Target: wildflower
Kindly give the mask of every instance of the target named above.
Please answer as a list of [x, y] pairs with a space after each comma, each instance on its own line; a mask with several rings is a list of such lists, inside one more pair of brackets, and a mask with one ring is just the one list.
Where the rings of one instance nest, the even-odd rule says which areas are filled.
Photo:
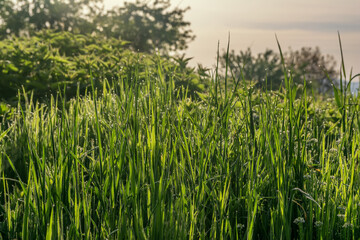
[[237, 228], [242, 229], [245, 227], [243, 224], [237, 224]]
[[295, 219], [294, 222], [294, 223], [298, 225], [304, 223], [305, 223], [305, 219], [301, 217], [299, 217]]
[[316, 227], [320, 228], [323, 224], [324, 223], [320, 221], [316, 221], [315, 223], [315, 227]]
[[353, 228], [353, 225], [351, 223], [347, 222], [343, 225], [343, 228]]

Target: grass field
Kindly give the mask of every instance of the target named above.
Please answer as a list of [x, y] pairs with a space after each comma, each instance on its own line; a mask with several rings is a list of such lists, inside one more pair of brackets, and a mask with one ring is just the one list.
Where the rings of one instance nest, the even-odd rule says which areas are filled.
[[[0, 125], [1, 192], [0, 229], [1, 239], [360, 239], [360, 185], [359, 162], [360, 133], [359, 98], [350, 96], [344, 87], [334, 88], [334, 99], [318, 100], [304, 87], [293, 85], [290, 73], [285, 69], [285, 88], [278, 92], [259, 91], [243, 78], [229, 84], [227, 79], [220, 78], [215, 69], [209, 91], [196, 99], [186, 98], [184, 91], [177, 90], [171, 75], [164, 76], [161, 63], [150, 68], [159, 70], [139, 76], [135, 66], [131, 69], [134, 77], [131, 82], [119, 78], [119, 84], [110, 86], [105, 82], [101, 93], [93, 89], [84, 95], [69, 99], [62, 94], [52, 98], [47, 104], [34, 103], [29, 94], [21, 94], [21, 99], [11, 118]], [[343, 71], [342, 81], [351, 79]]]

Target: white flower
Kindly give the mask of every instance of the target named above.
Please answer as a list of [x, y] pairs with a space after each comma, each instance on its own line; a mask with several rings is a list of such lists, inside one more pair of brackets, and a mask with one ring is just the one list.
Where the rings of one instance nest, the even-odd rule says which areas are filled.
[[353, 225], [351, 223], [347, 222], [343, 225], [343, 228], [353, 228]]
[[305, 219], [301, 217], [299, 217], [295, 219], [294, 222], [294, 223], [299, 225], [300, 224], [305, 223]]

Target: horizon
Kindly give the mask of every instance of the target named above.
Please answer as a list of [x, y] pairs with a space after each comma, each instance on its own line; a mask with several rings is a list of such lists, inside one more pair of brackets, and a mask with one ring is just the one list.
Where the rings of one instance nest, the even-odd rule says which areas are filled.
[[[185, 52], [187, 57], [193, 57], [189, 64], [194, 67], [199, 63], [206, 67], [213, 67], [216, 62], [217, 47], [219, 42], [221, 51], [226, 49], [229, 33], [230, 35], [230, 48], [237, 52], [250, 48], [254, 55], [263, 52], [268, 48], [278, 52], [275, 34], [278, 38], [283, 51], [290, 49], [297, 50], [303, 47], [319, 47], [323, 55], [333, 55], [340, 70], [341, 58], [338, 36], [340, 32], [347, 76], [353, 68], [353, 75], [360, 72], [360, 25], [360, 14], [354, 13], [353, 9], [360, 9], [360, 1], [350, 0], [345, 2], [319, 0], [315, 2], [308, 0], [300, 2], [296, 1], [274, 0], [270, 2], [265, 0], [259, 0], [255, 2], [242, 2], [235, 0], [226, 0], [222, 1], [212, 0], [199, 0], [195, 1], [185, 0], [170, 0], [171, 7], [190, 8], [185, 15], [184, 20], [191, 23], [190, 28], [196, 36], [195, 40], [189, 43], [188, 48]], [[104, 0], [105, 9], [110, 9], [115, 6], [121, 6], [127, 1]], [[132, 0], [126, 2], [136, 2]]]

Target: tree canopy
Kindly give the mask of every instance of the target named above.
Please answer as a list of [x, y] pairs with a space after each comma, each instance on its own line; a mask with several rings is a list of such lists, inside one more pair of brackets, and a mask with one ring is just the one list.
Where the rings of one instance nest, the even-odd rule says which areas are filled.
[[[265, 87], [269, 89], [278, 89], [283, 83], [284, 76], [283, 69], [281, 62], [281, 58], [279, 54], [273, 51], [268, 49], [264, 52], [254, 56], [252, 53], [250, 47], [245, 51], [240, 51], [237, 53], [233, 50], [228, 53], [223, 52], [221, 58], [221, 63], [224, 67], [226, 64], [226, 59], [228, 56], [228, 65], [235, 77], [243, 77], [247, 80], [252, 80], [257, 81], [257, 86], [261, 87]], [[287, 69], [291, 72], [294, 83], [302, 84], [304, 81], [304, 77], [311, 84], [314, 89], [321, 93], [327, 93], [331, 88], [331, 83], [326, 76], [326, 71], [332, 80], [336, 79], [337, 75], [337, 71], [335, 69], [336, 62], [332, 56], [328, 55], [323, 55], [318, 47], [314, 48], [309, 47], [305, 47], [295, 51], [290, 49], [284, 53], [284, 61]]]
[[50, 29], [56, 31], [67, 31], [75, 33], [88, 34], [98, 34], [110, 38], [114, 38], [129, 41], [129, 46], [134, 50], [144, 52], [153, 52], [158, 50], [165, 53], [169, 51], [180, 50], [186, 49], [189, 42], [194, 39], [194, 36], [189, 28], [190, 24], [184, 20], [184, 14], [189, 8], [182, 9], [178, 8], [172, 8], [169, 0], [156, 0], [151, 3], [142, 1], [137, 1], [133, 3], [124, 2], [124, 6], [115, 8], [106, 12], [104, 11], [102, 0], [19, 0], [15, 2], [11, 0], [4, 0], [0, 2], [0, 38], [3, 39], [12, 34], [17, 36], [26, 35], [32, 36], [38, 31], [45, 29]]
[[142, 52], [152, 52], [158, 50], [164, 52], [186, 49], [189, 42], [194, 39], [194, 36], [189, 28], [190, 22], [183, 21], [184, 13], [190, 8], [181, 9], [177, 8], [171, 9], [170, 1], [154, 1], [151, 5], [144, 2], [137, 1], [136, 3], [125, 3], [123, 7], [117, 7], [96, 18], [98, 30], [106, 36], [109, 37], [121, 38], [130, 42], [133, 49], [134, 50]]
[[95, 15], [100, 13], [100, 9], [99, 5], [103, 0], [72, 0], [68, 1], [60, 0], [19, 0], [15, 2], [8, 0], [4, 4], [6, 9], [2, 19], [1, 36], [4, 37], [8, 34], [14, 34], [17, 36], [24, 34], [28, 34], [33, 35], [34, 32], [44, 29], [52, 29], [58, 31], [69, 31], [81, 33], [88, 33], [93, 31], [94, 27], [92, 23], [92, 19]]

